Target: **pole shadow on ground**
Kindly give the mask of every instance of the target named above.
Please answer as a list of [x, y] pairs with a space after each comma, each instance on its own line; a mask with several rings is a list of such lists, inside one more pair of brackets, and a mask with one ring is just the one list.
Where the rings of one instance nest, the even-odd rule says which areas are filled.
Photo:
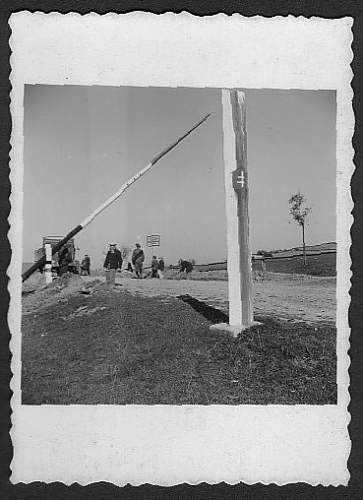
[[208, 305], [204, 302], [198, 300], [188, 294], [184, 294], [176, 297], [191, 306], [194, 310], [200, 314], [205, 318], [213, 323], [229, 323], [229, 318], [226, 314], [219, 310]]

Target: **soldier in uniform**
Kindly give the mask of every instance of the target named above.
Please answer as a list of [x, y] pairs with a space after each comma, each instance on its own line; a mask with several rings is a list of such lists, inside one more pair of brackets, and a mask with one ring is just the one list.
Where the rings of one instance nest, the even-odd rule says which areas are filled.
[[62, 276], [68, 272], [68, 268], [69, 264], [72, 260], [72, 258], [69, 249], [65, 246], [60, 252], [58, 261], [59, 265], [59, 276]]
[[142, 277], [142, 273], [144, 258], [145, 260], [144, 252], [141, 248], [140, 244], [136, 242], [136, 247], [133, 252], [132, 257], [132, 262], [137, 278], [141, 279]]
[[193, 264], [189, 261], [188, 261], [181, 259], [179, 261], [179, 273], [184, 273], [187, 275], [192, 272], [193, 268]]
[[151, 278], [158, 278], [158, 261], [156, 256], [153, 256], [151, 263]]
[[105, 262], [104, 263], [104, 267], [106, 271], [106, 284], [115, 286], [115, 277], [117, 269], [121, 269], [122, 265], [122, 259], [120, 250], [116, 249], [116, 244], [110, 244], [109, 250], [106, 256]]
[[81, 274], [84, 275], [90, 275], [90, 258], [86, 253], [81, 263]]
[[160, 279], [163, 279], [164, 275], [163, 275], [165, 267], [165, 265], [163, 257], [160, 257], [159, 261], [158, 262], [158, 275]]

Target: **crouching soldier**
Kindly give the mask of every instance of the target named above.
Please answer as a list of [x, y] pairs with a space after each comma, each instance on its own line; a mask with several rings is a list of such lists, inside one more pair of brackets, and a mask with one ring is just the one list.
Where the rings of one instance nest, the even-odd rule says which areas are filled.
[[193, 264], [189, 261], [188, 261], [181, 259], [179, 261], [179, 273], [185, 273], [187, 277], [187, 275], [192, 272], [193, 268]]

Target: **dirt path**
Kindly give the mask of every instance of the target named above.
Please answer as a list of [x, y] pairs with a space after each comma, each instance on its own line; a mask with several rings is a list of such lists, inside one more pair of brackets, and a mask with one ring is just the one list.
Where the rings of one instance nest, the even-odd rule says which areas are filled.
[[[253, 290], [254, 310], [255, 316], [270, 316], [281, 320], [314, 324], [314, 323], [335, 325], [336, 309], [336, 283], [334, 278], [294, 278], [287, 276], [276, 275], [276, 278], [254, 283]], [[171, 297], [187, 294], [228, 314], [228, 283], [224, 281], [168, 280], [149, 279], [139, 280], [117, 276], [117, 282], [132, 293], [147, 296], [156, 296]]]

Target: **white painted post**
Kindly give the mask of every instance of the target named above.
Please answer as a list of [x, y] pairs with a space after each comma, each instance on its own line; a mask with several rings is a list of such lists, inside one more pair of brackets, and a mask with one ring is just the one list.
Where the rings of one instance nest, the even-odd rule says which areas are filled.
[[244, 93], [236, 90], [222, 90], [223, 120], [223, 136], [225, 175], [225, 203], [227, 223], [227, 234], [228, 256], [227, 262], [229, 302], [229, 324], [212, 325], [214, 329], [230, 331], [235, 337], [244, 329], [253, 325], [252, 293], [252, 271], [251, 254], [249, 238], [248, 195], [247, 158], [246, 107]]
[[233, 187], [232, 176], [233, 172], [236, 168], [235, 145], [232, 116], [232, 109], [229, 90], [222, 90], [223, 120], [223, 148], [225, 172], [225, 204], [227, 224], [227, 240], [228, 256], [227, 260], [228, 282], [229, 308], [229, 321], [230, 325], [242, 325], [242, 318], [241, 287], [239, 257], [238, 230], [237, 203], [237, 196]]
[[50, 244], [45, 244], [46, 263], [45, 264], [45, 276], [46, 284], [50, 284], [52, 281], [52, 248]]

